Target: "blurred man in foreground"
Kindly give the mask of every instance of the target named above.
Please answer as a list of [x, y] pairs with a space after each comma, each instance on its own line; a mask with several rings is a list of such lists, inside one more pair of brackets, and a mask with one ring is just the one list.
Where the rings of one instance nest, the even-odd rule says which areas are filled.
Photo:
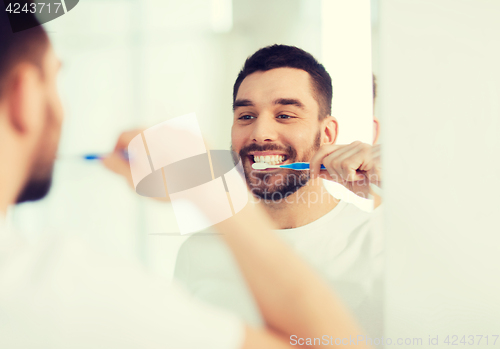
[[[348, 342], [361, 334], [354, 321], [322, 281], [292, 252], [268, 230], [272, 224], [258, 206], [250, 205], [236, 216], [217, 226], [234, 255], [266, 321], [267, 328], [255, 329], [245, 325], [230, 313], [190, 300], [183, 291], [163, 280], [151, 279], [136, 267], [117, 263], [91, 251], [78, 241], [59, 238], [48, 239], [31, 246], [6, 227], [4, 219], [8, 206], [25, 201], [40, 199], [48, 192], [63, 118], [63, 113], [56, 86], [56, 77], [60, 64], [41, 26], [13, 34], [3, 9], [0, 13], [0, 312], [0, 348], [218, 348], [287, 348], [293, 335], [297, 343], [320, 348], [326, 338], [343, 338]], [[299, 285], [280, 271], [293, 268], [295, 277], [302, 281]], [[20, 14], [19, 19], [34, 20], [31, 14]], [[272, 290], [267, 287], [271, 282], [274, 286]], [[363, 348], [367, 343], [357, 342]]]

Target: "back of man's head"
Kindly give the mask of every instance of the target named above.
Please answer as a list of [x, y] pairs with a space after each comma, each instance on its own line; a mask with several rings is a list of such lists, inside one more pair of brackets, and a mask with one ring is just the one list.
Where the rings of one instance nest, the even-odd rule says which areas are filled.
[[[49, 41], [46, 32], [39, 24], [35, 16], [29, 12], [27, 13], [11, 14], [15, 23], [11, 23], [6, 12], [0, 5], [0, 100], [3, 96], [3, 91], [7, 78], [17, 64], [23, 62], [27, 62], [41, 68], [44, 54], [47, 49]], [[18, 25], [26, 27], [33, 26], [32, 28], [14, 33], [12, 27], [14, 25]]]
[[[9, 198], [2, 198], [4, 202], [10, 203], [36, 200], [45, 196], [50, 189], [53, 165], [58, 144], [63, 113], [56, 87], [56, 76], [59, 63], [52, 50], [46, 33], [33, 14], [22, 12], [9, 14], [1, 7], [0, 15], [0, 161], [7, 162], [10, 166], [3, 166], [1, 173], [0, 194], [5, 196], [10, 191]], [[24, 30], [19, 28], [31, 28]]]
[[323, 119], [331, 114], [332, 88], [332, 84], [330, 76], [322, 64], [319, 63], [312, 55], [301, 49], [293, 46], [281, 45], [272, 45], [260, 49], [247, 59], [235, 82], [233, 89], [233, 104], [236, 98], [239, 88], [243, 80], [249, 75], [258, 71], [266, 71], [278, 68], [293, 68], [306, 71], [310, 75], [313, 94], [319, 106], [319, 118]]

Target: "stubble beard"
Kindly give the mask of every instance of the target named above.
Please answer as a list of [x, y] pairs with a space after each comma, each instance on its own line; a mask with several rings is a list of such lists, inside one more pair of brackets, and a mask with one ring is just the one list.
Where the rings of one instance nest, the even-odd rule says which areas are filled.
[[287, 169], [280, 169], [271, 173], [251, 169], [251, 164], [248, 158], [248, 153], [252, 151], [283, 151], [287, 156], [287, 162], [309, 162], [311, 158], [320, 146], [320, 132], [318, 132], [312, 145], [304, 154], [302, 157], [298, 158], [296, 149], [290, 146], [282, 147], [275, 144], [263, 145], [252, 144], [240, 150], [239, 155], [242, 160], [245, 178], [250, 191], [254, 196], [267, 202], [280, 202], [306, 185], [310, 180], [310, 171], [306, 170], [299, 171]]

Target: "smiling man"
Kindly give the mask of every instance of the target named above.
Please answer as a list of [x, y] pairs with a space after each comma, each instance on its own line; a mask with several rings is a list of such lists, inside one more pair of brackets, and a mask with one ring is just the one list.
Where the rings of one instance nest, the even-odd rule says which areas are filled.
[[[310, 54], [296, 47], [281, 45], [273, 45], [259, 50], [247, 59], [234, 84], [233, 103], [232, 150], [241, 156], [247, 183], [255, 198], [262, 203], [278, 228], [277, 233], [283, 238], [323, 275], [345, 303], [350, 307], [369, 334], [379, 337], [381, 333], [380, 290], [381, 248], [380, 239], [371, 227], [370, 215], [351, 204], [338, 200], [329, 194], [318, 175], [323, 174], [325, 178], [340, 182], [350, 189], [356, 188], [360, 193], [367, 193], [369, 175], [375, 174], [378, 162], [373, 160], [371, 146], [358, 142], [348, 145], [335, 145], [339, 125], [331, 113], [332, 88], [331, 79], [324, 67]], [[252, 324], [262, 324], [262, 317], [230, 253], [217, 235], [200, 234], [191, 236], [182, 246], [177, 259], [175, 276], [184, 282], [196, 297], [236, 312]], [[314, 171], [281, 169], [254, 170], [252, 164], [262, 162], [272, 165], [310, 161]], [[294, 270], [288, 269], [282, 272], [294, 279]], [[321, 162], [326, 166], [327, 171], [319, 172]], [[310, 172], [317, 175], [313, 179]]]
[[252, 169], [253, 162], [263, 162], [271, 164], [284, 164], [296, 162], [308, 162], [322, 144], [333, 144], [337, 135], [337, 121], [330, 116], [332, 92], [330, 77], [322, 65], [316, 62], [314, 58], [298, 48], [286, 46], [274, 46], [260, 50], [247, 60], [234, 85], [233, 100], [234, 117], [232, 131], [232, 149], [242, 157], [247, 182], [251, 190], [256, 197], [263, 199], [268, 211], [281, 228], [295, 228], [310, 223], [333, 209], [338, 203], [326, 190], [320, 180], [310, 180], [309, 170], [299, 171], [287, 169], [272, 169], [257, 171]]

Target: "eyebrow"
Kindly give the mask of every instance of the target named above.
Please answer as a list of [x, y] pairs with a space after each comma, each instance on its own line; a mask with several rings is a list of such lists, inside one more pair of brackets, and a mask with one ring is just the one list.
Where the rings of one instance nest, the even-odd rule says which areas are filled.
[[278, 105], [293, 105], [301, 109], [305, 109], [305, 108], [304, 104], [297, 99], [291, 98], [279, 98], [281, 99], [276, 99], [273, 103], [273, 104]]
[[251, 100], [247, 99], [237, 99], [233, 104], [233, 111], [240, 107], [254, 106], [253, 102]]
[[[304, 104], [297, 99], [291, 98], [280, 98], [273, 101], [274, 106], [275, 105], [293, 105], [301, 109], [305, 109], [305, 108]], [[238, 99], [240, 100], [236, 100], [233, 104], [233, 111], [240, 107], [254, 106], [253, 102], [251, 100], [247, 99]]]

